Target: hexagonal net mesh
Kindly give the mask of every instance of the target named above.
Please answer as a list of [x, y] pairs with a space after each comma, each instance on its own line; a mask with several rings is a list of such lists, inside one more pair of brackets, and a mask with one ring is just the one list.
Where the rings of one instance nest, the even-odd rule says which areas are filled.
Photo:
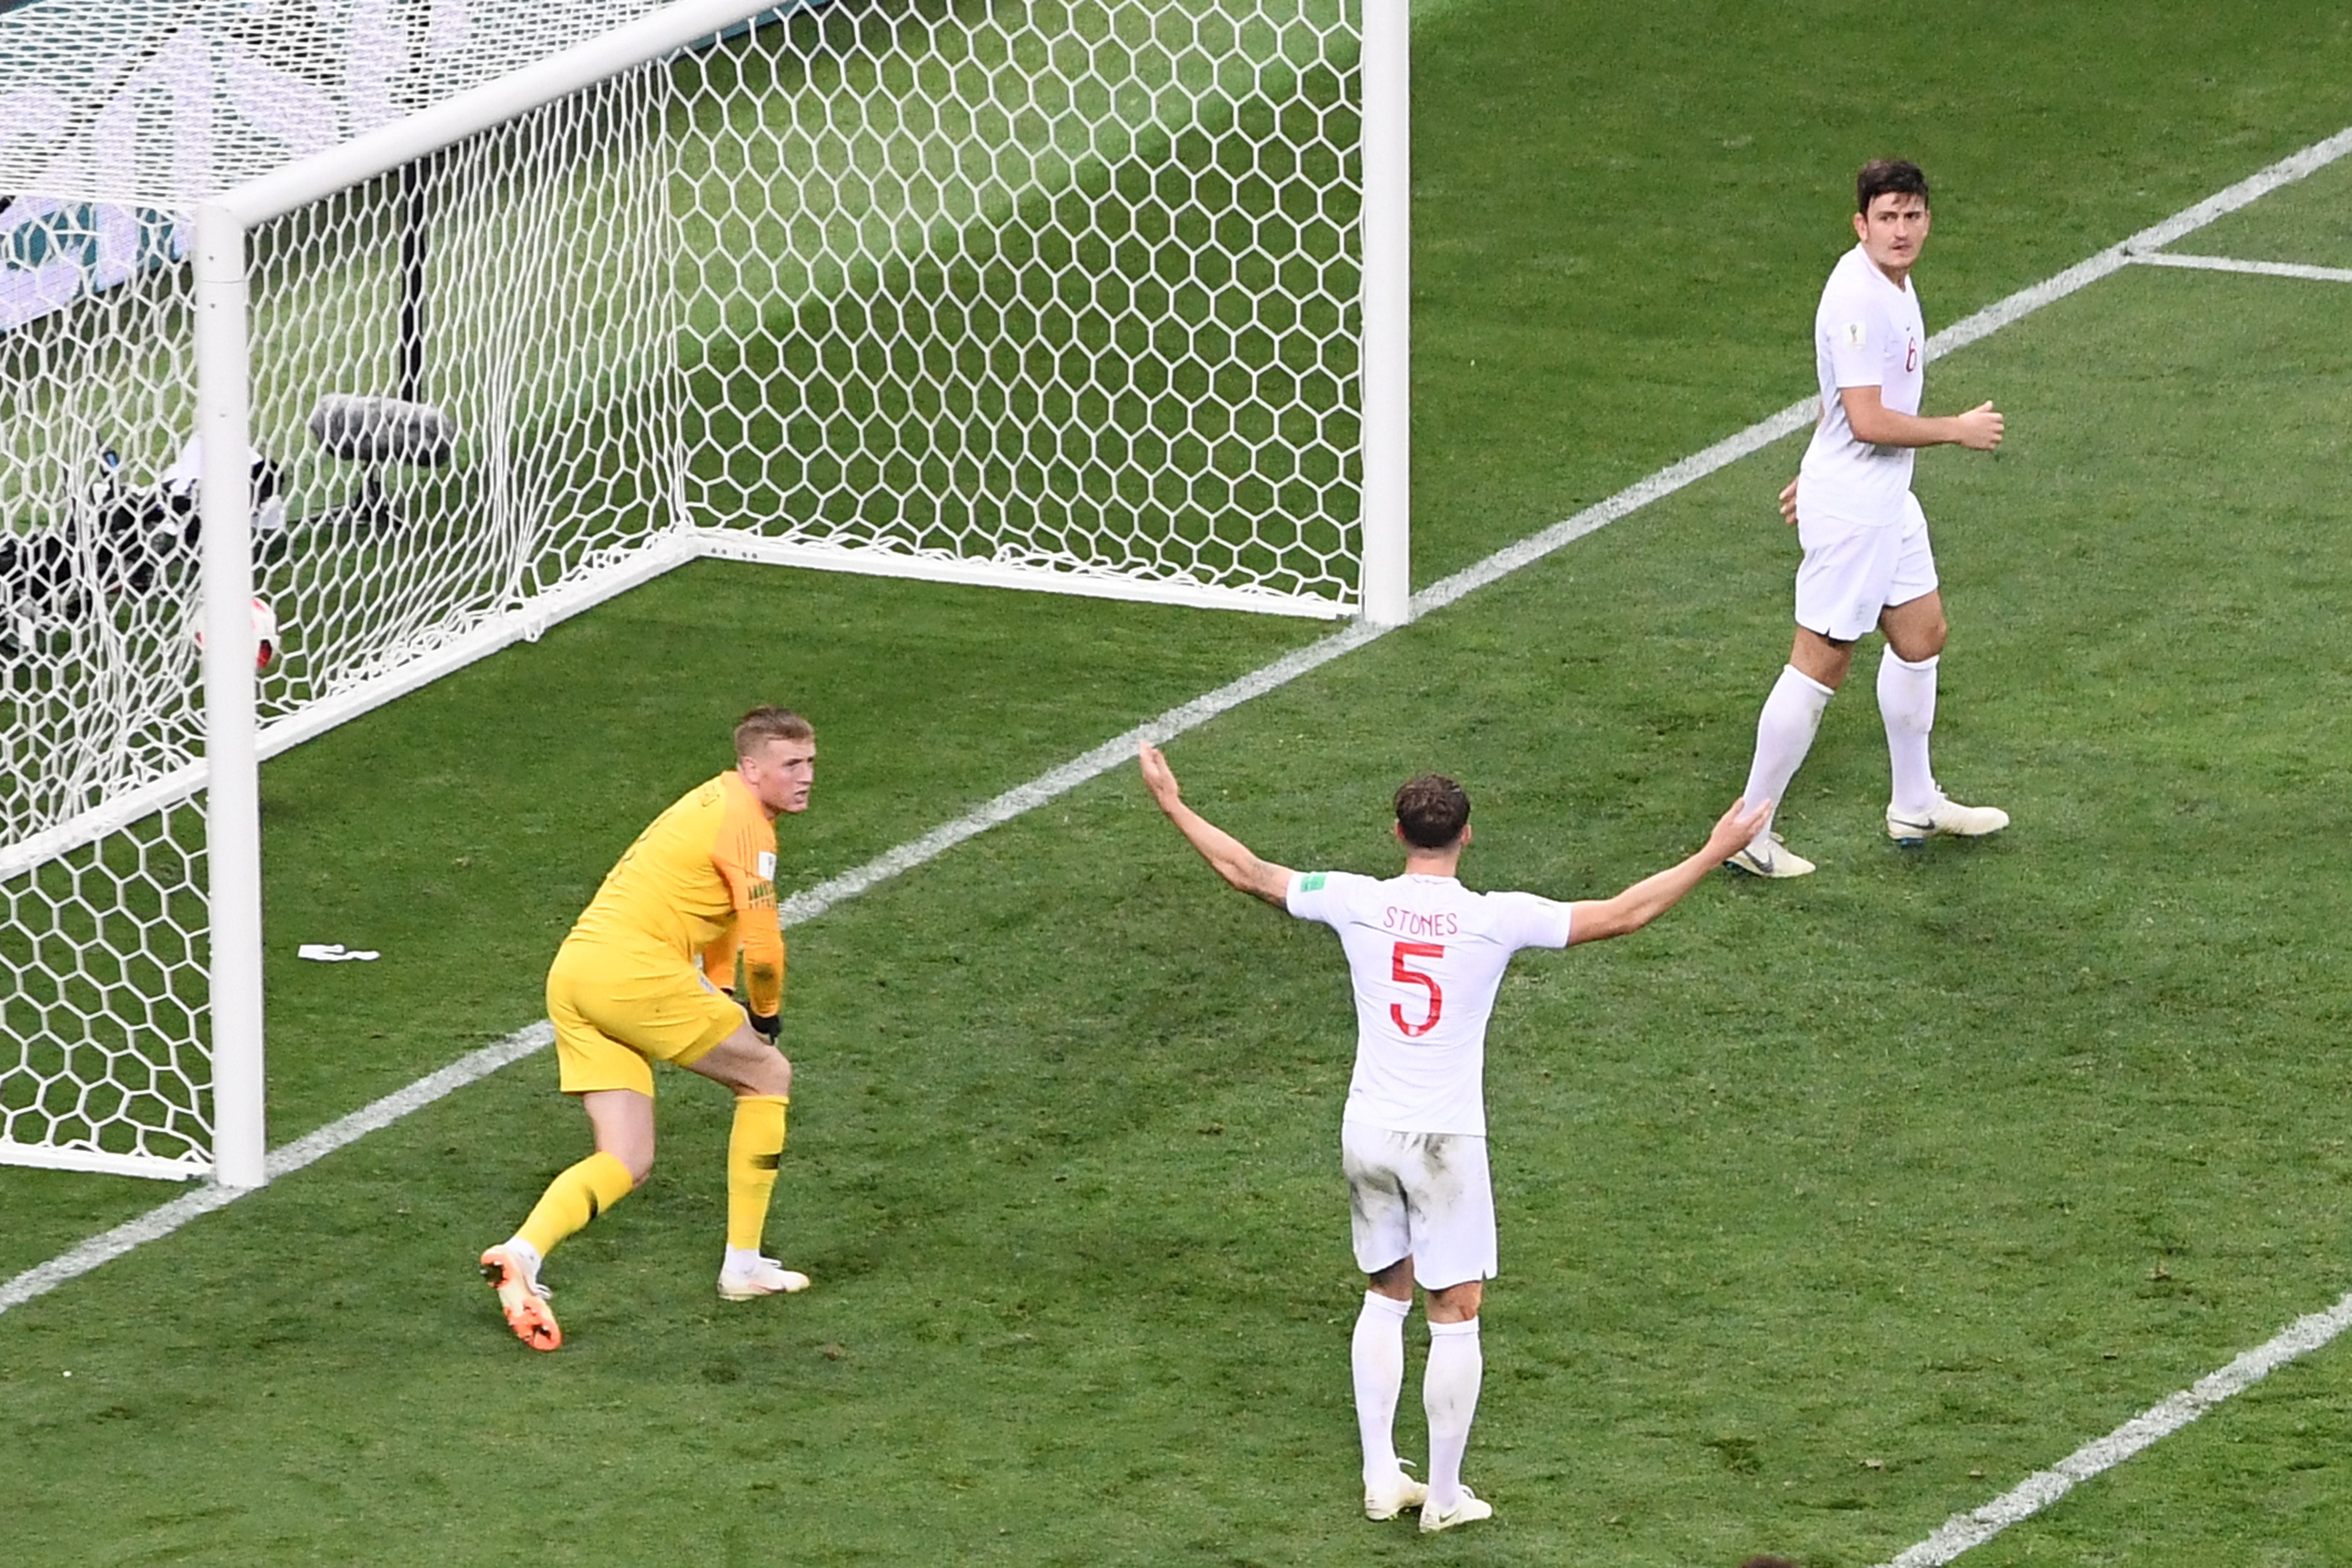
[[1353, 30], [1330, 0], [1045, 0], [1030, 5], [822, 13], [678, 66], [681, 212], [689, 270], [685, 335], [687, 500], [694, 522], [792, 543], [1237, 590], [1328, 612], [1353, 605], [1357, 586], [1356, 226], [1360, 205]]
[[[800, 10], [634, 68], [251, 228], [247, 237], [257, 593], [277, 627], [258, 692], [266, 754], [678, 563], [708, 554], [1332, 616], [1359, 598], [1357, 33], [1339, 0], [1010, 0]], [[0, 1158], [131, 1171], [201, 1169], [209, 1160], [200, 689], [192, 634], [201, 602], [188, 216], [162, 206], [111, 205], [96, 184], [0, 205]]]
[[187, 335], [188, 280], [168, 218], [49, 204], [13, 232], [21, 246], [29, 231], [55, 248], [101, 243], [98, 229], [128, 215], [141, 264], [104, 289], [1, 332], [0, 336], [0, 1155], [118, 1170], [149, 1163], [199, 1170], [208, 1161], [201, 817], [185, 769], [200, 741], [184, 552], [160, 547], [169, 507], [127, 482], [127, 465], [158, 461], [159, 431], [185, 428], [194, 400]]
[[201, 805], [184, 801], [94, 843], [84, 844], [0, 886], [0, 1144], [41, 1163], [140, 1173], [194, 1173], [210, 1164], [209, 1057], [202, 1037], [205, 960]]
[[[257, 696], [266, 733], [280, 747], [421, 680], [422, 659], [460, 647], [496, 647], [554, 592], [638, 556], [676, 520], [665, 502], [678, 468], [668, 157], [661, 132], [668, 68], [656, 63], [258, 227], [248, 237], [257, 596], [275, 626]], [[212, 1121], [202, 866], [201, 492], [184, 225], [162, 213], [129, 208], [145, 248], [122, 278], [85, 277], [78, 290], [0, 334], [0, 1160], [181, 1174], [210, 1166]], [[95, 230], [127, 210], [51, 199], [13, 232], [69, 257], [99, 254]]]

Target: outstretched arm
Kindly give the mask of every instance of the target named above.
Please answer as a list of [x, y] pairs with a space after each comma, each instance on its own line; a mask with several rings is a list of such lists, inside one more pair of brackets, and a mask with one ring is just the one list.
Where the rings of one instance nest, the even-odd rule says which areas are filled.
[[1143, 779], [1160, 807], [1216, 872], [1234, 889], [1255, 895], [1278, 907], [1286, 906], [1292, 870], [1260, 859], [1235, 837], [1206, 821], [1182, 802], [1178, 784], [1160, 750], [1146, 742], [1139, 745], [1139, 759]]
[[1681, 863], [1646, 878], [1610, 900], [1580, 901], [1571, 905], [1570, 945], [1620, 936], [1641, 929], [1689, 892], [1710, 872], [1754, 838], [1769, 816], [1771, 803], [1766, 802], [1750, 808], [1744, 801], [1735, 801], [1715, 826], [1705, 847]]

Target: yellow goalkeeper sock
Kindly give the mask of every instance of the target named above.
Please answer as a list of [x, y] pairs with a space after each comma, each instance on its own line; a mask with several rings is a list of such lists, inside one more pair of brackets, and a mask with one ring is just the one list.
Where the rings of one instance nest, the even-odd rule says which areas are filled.
[[741, 1096], [737, 1099], [728, 1154], [728, 1247], [755, 1253], [761, 1245], [782, 1152], [785, 1144], [788, 1096]]
[[596, 1215], [629, 1194], [635, 1185], [625, 1164], [614, 1155], [599, 1152], [566, 1169], [552, 1181], [517, 1234], [544, 1257], [560, 1242], [588, 1224]]

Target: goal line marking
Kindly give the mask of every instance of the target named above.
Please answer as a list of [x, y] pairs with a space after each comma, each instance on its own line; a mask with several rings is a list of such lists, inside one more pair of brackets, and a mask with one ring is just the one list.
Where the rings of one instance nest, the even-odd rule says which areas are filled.
[[[288, 1175], [394, 1121], [553, 1043], [552, 1026], [543, 1019], [464, 1057], [393, 1093], [269, 1152], [265, 1159], [265, 1173], [271, 1182]], [[209, 1183], [92, 1238], [0, 1285], [0, 1314], [19, 1306], [258, 1189], [230, 1188]]]
[[2304, 264], [2268, 261], [2223, 257], [2160, 252], [2134, 255], [2131, 259], [2137, 264], [2178, 268], [2261, 275], [2317, 281], [2352, 283], [2352, 269]]
[[[859, 868], [793, 896], [782, 908], [786, 923], [801, 923], [1124, 763], [1140, 741], [1164, 742], [1379, 639], [1390, 631], [1360, 621], [1137, 727]], [[1936, 1568], [2043, 1508], [2080, 1482], [2129, 1458], [2289, 1362], [2330, 1342], [2352, 1323], [2352, 1294], [2329, 1311], [2300, 1319], [2281, 1334], [1975, 1511], [1956, 1517], [1883, 1568]], [[2189, 234], [2352, 153], [2349, 127], [2053, 276], [1930, 336], [1929, 357], [1950, 353], [2137, 261], [2163, 265], [2155, 253]], [[1815, 418], [1816, 399], [1809, 397], [1416, 593], [1411, 600], [1412, 619], [1442, 608], [1806, 426]], [[286, 1175], [551, 1044], [552, 1027], [543, 1019], [268, 1154], [265, 1169], [271, 1180]], [[2, 1314], [257, 1190], [205, 1185], [100, 1235], [0, 1285]]]

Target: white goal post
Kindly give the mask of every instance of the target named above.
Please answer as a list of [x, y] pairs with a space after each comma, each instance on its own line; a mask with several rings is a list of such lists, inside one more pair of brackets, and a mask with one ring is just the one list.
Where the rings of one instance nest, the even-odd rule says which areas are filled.
[[1409, 51], [1406, 0], [1019, 0], [887, 7], [863, 0], [201, 0], [152, 11], [101, 0], [33, 0], [0, 14], [0, 1162], [260, 1185], [266, 1151], [259, 761], [690, 560], [709, 557], [1394, 625], [1409, 616]]

